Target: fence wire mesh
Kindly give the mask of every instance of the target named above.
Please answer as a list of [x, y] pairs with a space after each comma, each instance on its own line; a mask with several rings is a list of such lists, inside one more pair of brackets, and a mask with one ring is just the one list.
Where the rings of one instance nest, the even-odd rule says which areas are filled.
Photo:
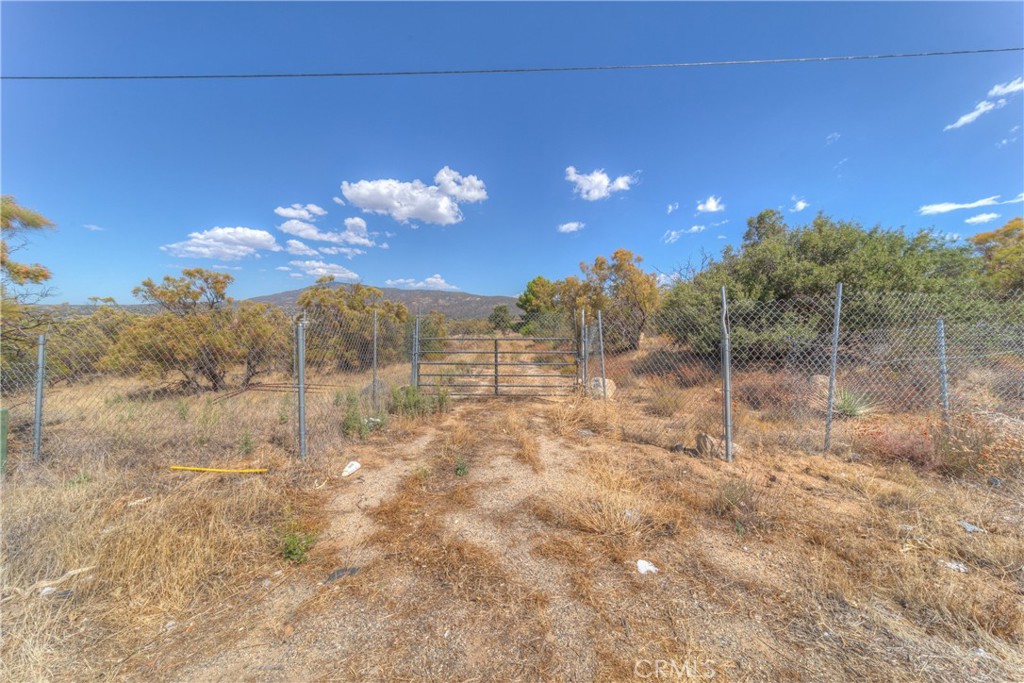
[[[593, 399], [609, 398], [615, 428], [624, 438], [671, 448], [699, 448], [701, 438], [720, 449], [724, 435], [721, 303], [707, 299], [643, 314], [612, 306], [600, 316], [560, 313], [491, 320], [448, 320], [436, 313], [416, 319], [395, 305], [345, 309], [312, 306], [298, 319], [272, 306], [245, 304], [187, 313], [138, 313], [107, 305], [89, 315], [56, 319], [46, 333], [41, 432], [44, 457], [71, 451], [132, 458], [168, 448], [190, 462], [204, 463], [228, 453], [243, 457], [266, 445], [299, 453], [297, 324], [304, 325], [305, 410], [308, 453], [339, 453], [347, 442], [383, 425], [395, 401], [410, 401], [407, 386], [417, 384], [434, 402], [450, 383], [476, 382], [492, 387], [493, 367], [461, 368], [448, 340], [499, 337], [521, 340], [508, 347], [509, 359], [568, 381]], [[867, 413], [939, 415], [946, 411], [995, 414], [1024, 424], [1024, 294], [912, 294], [845, 291], [837, 338], [833, 338], [836, 302], [831, 296], [770, 301], [729, 300], [734, 440], [743, 443], [748, 419], [789, 424], [789, 445], [815, 450], [823, 445], [830, 376], [834, 371], [833, 415], [838, 422]], [[12, 452], [31, 452], [38, 365], [34, 338], [5, 343], [0, 383], [10, 416]], [[443, 377], [419, 377], [414, 358], [447, 362], [427, 374]], [[572, 353], [580, 362], [558, 367], [542, 365], [556, 353]], [[499, 382], [526, 383], [534, 381], [510, 377]]]

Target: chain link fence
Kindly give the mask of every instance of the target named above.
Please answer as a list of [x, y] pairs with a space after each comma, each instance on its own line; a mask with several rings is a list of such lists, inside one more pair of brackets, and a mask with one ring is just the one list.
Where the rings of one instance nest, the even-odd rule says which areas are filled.
[[[932, 417], [965, 412], [996, 415], [1024, 427], [1024, 294], [909, 294], [841, 291], [835, 296], [767, 301], [729, 300], [704, 299], [642, 315], [612, 306], [598, 316], [552, 314], [499, 321], [449, 320], [437, 314], [412, 318], [397, 306], [343, 311], [315, 307], [296, 319], [272, 306], [245, 304], [180, 315], [169, 313], [141, 314], [107, 305], [89, 315], [59, 319], [36, 344], [6, 345], [1, 378], [4, 407], [10, 410], [11, 453], [48, 458], [70, 452], [136, 459], [155, 451], [179, 453], [182, 461], [204, 465], [230, 454], [242, 458], [269, 446], [295, 455], [340, 453], [346, 442], [382, 426], [403, 388], [418, 381], [413, 358], [456, 361], [436, 340], [490, 335], [523, 338], [523, 345], [513, 347], [512, 361], [537, 364], [550, 359], [540, 351], [574, 352], [578, 367], [542, 367], [542, 371], [579, 373], [570, 384], [614, 407], [614, 427], [624, 438], [672, 449], [710, 449], [724, 456], [726, 443], [751, 444], [750, 422], [780, 425], [773, 435], [761, 428], [756, 439], [774, 438], [802, 450], [821, 450], [833, 425], [842, 431], [849, 419], [868, 414], [912, 414]], [[570, 337], [575, 345], [546, 348], [539, 338]]]
[[[751, 443], [744, 429], [751, 418], [781, 426], [756, 436], [782, 439], [785, 445], [818, 451], [829, 442], [833, 425], [847, 427], [851, 418], [886, 414], [948, 417], [952, 413], [995, 415], [1024, 429], [1024, 292], [1000, 296], [984, 294], [913, 294], [882, 292], [843, 292], [840, 286], [835, 296], [767, 301], [727, 300], [724, 330], [728, 330], [729, 358], [723, 355], [722, 305], [709, 305], [706, 300], [686, 306], [668, 307], [648, 316], [608, 311], [602, 317], [604, 357], [595, 359], [596, 342], [585, 344], [586, 370], [594, 387], [595, 371], [608, 379], [607, 387], [617, 405], [618, 426], [626, 438], [667, 448], [709, 450], [725, 456], [726, 407], [735, 413], [730, 425], [734, 441]], [[599, 337], [598, 324], [587, 324], [587, 340]], [[730, 383], [723, 382], [728, 367]]]

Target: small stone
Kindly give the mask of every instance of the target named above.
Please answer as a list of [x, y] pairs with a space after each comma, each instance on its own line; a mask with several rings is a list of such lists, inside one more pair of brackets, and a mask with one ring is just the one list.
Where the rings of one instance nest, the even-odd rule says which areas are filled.
[[968, 567], [961, 562], [953, 561], [943, 561], [943, 564], [948, 568], [954, 571], [961, 573], [968, 573]]
[[40, 596], [47, 596], [52, 594], [56, 592], [56, 589], [50, 586], [46, 586], [48, 587], [43, 587], [40, 591]]
[[323, 583], [326, 583], [348, 576], [354, 575], [360, 571], [360, 567], [342, 567], [331, 573]]
[[595, 436], [595, 432], [591, 430], [587, 429], [579, 429], [577, 431], [578, 435], [585, 437], [591, 437]]
[[966, 532], [971, 533], [981, 532], [985, 534], [986, 530], [982, 528], [961, 519], [958, 523]]
[[359, 470], [362, 466], [356, 461], [350, 461], [345, 467], [342, 472], [342, 477], [347, 477]]
[[993, 487], [998, 488], [1003, 486], [1003, 480], [998, 477], [993, 476], [988, 479], [988, 484]]
[[643, 575], [648, 574], [658, 573], [658, 568], [654, 565], [648, 561], [642, 559], [637, 561], [637, 569], [639, 573]]
[[614, 381], [610, 379], [603, 379], [599, 377], [593, 377], [588, 384], [588, 392], [591, 398], [596, 399], [611, 399], [614, 395], [616, 388]]

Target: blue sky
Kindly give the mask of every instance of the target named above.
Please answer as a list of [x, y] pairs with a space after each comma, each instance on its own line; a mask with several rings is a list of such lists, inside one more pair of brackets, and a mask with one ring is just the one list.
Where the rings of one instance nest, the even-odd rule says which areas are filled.
[[[1010, 54], [838, 63], [618, 72], [259, 81], [87, 82], [2, 82], [2, 191], [50, 217], [59, 227], [20, 253], [52, 267], [58, 300], [79, 303], [96, 294], [131, 302], [130, 289], [141, 281], [195, 266], [231, 269], [236, 297], [303, 287], [325, 271], [374, 285], [453, 287], [473, 293], [516, 295], [535, 274], [558, 278], [578, 272], [578, 263], [623, 246], [643, 256], [649, 268], [667, 272], [740, 240], [748, 217], [765, 208], [781, 208], [793, 223], [809, 222], [817, 211], [865, 223], [966, 235], [1000, 226], [1024, 207], [1014, 200], [1024, 189], [1024, 56]], [[1024, 4], [1014, 3], [533, 4], [5, 3], [0, 6], [3, 74], [247, 73], [569, 66], [908, 52], [1019, 46], [1024, 42]]]

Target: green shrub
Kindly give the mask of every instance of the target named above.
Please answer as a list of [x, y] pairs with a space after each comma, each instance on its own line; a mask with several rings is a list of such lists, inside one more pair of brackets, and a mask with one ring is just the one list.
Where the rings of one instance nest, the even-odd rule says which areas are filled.
[[347, 405], [346, 409], [346, 413], [342, 423], [342, 431], [345, 436], [358, 436], [360, 439], [365, 438], [369, 431], [369, 428], [361, 413], [358, 396], [355, 394], [348, 394], [346, 401]]
[[316, 543], [316, 535], [297, 532], [293, 531], [286, 534], [282, 539], [281, 552], [284, 559], [296, 564], [303, 564], [308, 558], [308, 553]]

